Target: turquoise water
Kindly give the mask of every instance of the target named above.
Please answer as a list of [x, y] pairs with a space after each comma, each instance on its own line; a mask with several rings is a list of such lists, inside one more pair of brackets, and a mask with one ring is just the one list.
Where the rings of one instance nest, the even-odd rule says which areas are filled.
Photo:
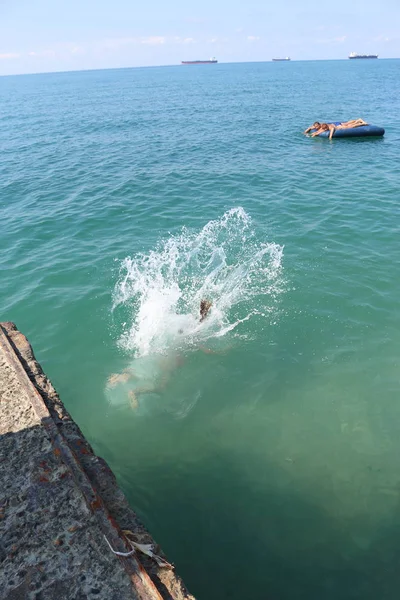
[[[27, 336], [66, 405], [96, 449], [110, 463], [131, 502], [198, 599], [390, 599], [398, 597], [398, 552], [400, 544], [399, 328], [400, 222], [400, 61], [381, 60], [250, 64], [118, 70], [0, 78], [1, 320], [13, 320]], [[385, 139], [328, 140], [305, 138], [300, 132], [314, 120], [339, 120], [357, 117], [386, 128]], [[209, 317], [199, 326], [198, 307], [202, 296], [214, 301]]]

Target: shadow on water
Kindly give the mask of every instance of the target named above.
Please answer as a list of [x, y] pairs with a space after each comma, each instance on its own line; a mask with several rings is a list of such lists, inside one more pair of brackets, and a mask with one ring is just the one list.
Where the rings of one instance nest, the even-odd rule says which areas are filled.
[[339, 143], [344, 145], [349, 144], [365, 143], [376, 144], [380, 144], [384, 142], [385, 138], [384, 136], [372, 136], [352, 137], [334, 138], [331, 140], [317, 136], [318, 137], [312, 138], [312, 142], [324, 143], [328, 142], [329, 143], [336, 142], [334, 143]]
[[[132, 507], [137, 508], [143, 498], [138, 499], [144, 488], [151, 491], [151, 507], [144, 519], [155, 537], [162, 545], [169, 558], [176, 562], [177, 571], [199, 600], [245, 599], [264, 600], [303, 598], [310, 600], [368, 600], [372, 599], [393, 600], [398, 597], [398, 557], [400, 549], [400, 521], [389, 516], [377, 525], [372, 525], [367, 514], [344, 518], [323, 508], [318, 492], [308, 480], [295, 480], [296, 462], [273, 463], [264, 452], [254, 446], [244, 454], [238, 449], [208, 444], [205, 431], [199, 454], [187, 452], [177, 469], [174, 440], [163, 452], [149, 444], [148, 460], [144, 464], [126, 465], [131, 472], [125, 489]], [[14, 474], [21, 472], [29, 473], [29, 461], [24, 461], [21, 467], [21, 449], [29, 453], [28, 436], [36, 431], [32, 430], [0, 436], [0, 448], [8, 463], [8, 469], [3, 469], [0, 479], [1, 489], [5, 498], [21, 494], [20, 481]], [[18, 536], [30, 536], [30, 524], [20, 520], [21, 529], [8, 532], [0, 546], [0, 561]], [[51, 531], [52, 526], [59, 530], [60, 524], [53, 520], [48, 525], [49, 545], [56, 534]], [[30, 516], [29, 505], [33, 496], [24, 494], [20, 500], [26, 502], [26, 518]], [[3, 574], [11, 580], [10, 573], [16, 570], [11, 562]], [[37, 455], [30, 451], [30, 461], [42, 457], [40, 450]], [[47, 497], [47, 507], [55, 503], [56, 497]], [[31, 485], [29, 477], [24, 477], [25, 487]], [[398, 494], [394, 514], [399, 513]], [[140, 471], [136, 484], [135, 469]], [[17, 578], [10, 589], [21, 581]], [[54, 453], [48, 452], [54, 462]]]
[[[202, 400], [185, 421], [171, 423], [170, 419], [152, 419], [150, 424], [143, 422], [145, 436], [126, 426], [133, 443], [125, 447], [125, 456], [116, 455], [109, 461], [119, 466], [120, 481], [131, 502], [177, 568], [191, 591], [200, 600], [228, 599], [281, 600], [300, 598], [311, 600], [349, 600], [396, 599], [400, 577], [397, 572], [397, 556], [400, 549], [400, 519], [396, 519], [400, 497], [389, 468], [391, 489], [375, 490], [385, 485], [370, 471], [383, 460], [362, 454], [369, 441], [362, 442], [370, 429], [353, 434], [361, 438], [360, 455], [355, 452], [350, 438], [337, 433], [337, 427], [345, 417], [330, 406], [330, 394], [314, 403], [314, 397], [304, 402], [303, 392], [310, 388], [310, 380], [317, 380], [321, 361], [330, 345], [329, 325], [322, 316], [317, 323], [308, 312], [290, 312], [285, 321], [269, 332], [258, 352], [233, 350], [226, 356], [197, 354], [198, 365], [190, 364], [190, 381], [202, 381]], [[250, 401], [258, 392], [267, 410], [257, 408], [257, 421], [252, 417]], [[247, 387], [264, 368], [264, 377], [256, 381], [259, 390]], [[169, 396], [185, 396], [177, 387]], [[105, 444], [103, 450], [109, 460], [110, 452]], [[206, 371], [212, 361], [212, 378]], [[315, 462], [313, 452], [322, 455]], [[300, 415], [292, 420], [293, 410]], [[355, 415], [364, 414], [355, 407]], [[348, 470], [342, 465], [352, 463]]]
[[[400, 579], [397, 567], [400, 544], [400, 522], [382, 524], [370, 543], [363, 542], [361, 537], [354, 536], [354, 529], [361, 530], [370, 524], [336, 518], [322, 509], [313, 499], [312, 489], [293, 490], [289, 471], [294, 465], [287, 465], [281, 469], [256, 455], [247, 460], [259, 461], [261, 484], [247, 482], [246, 464], [239, 465], [234, 456], [220, 453], [190, 465], [182, 479], [174, 470], [174, 465], [163, 464], [161, 468], [149, 469], [146, 476], [153, 486], [152, 493], [160, 498], [156, 515], [149, 515], [150, 521], [157, 520], [153, 533], [163, 545], [170, 558], [176, 561], [178, 570], [191, 590], [199, 600], [229, 599], [236, 600], [247, 598], [262, 600], [302, 598], [332, 600], [397, 599]], [[131, 503], [135, 507], [135, 489], [130, 489], [129, 494]], [[172, 522], [176, 535], [170, 536]]]
[[[190, 363], [188, 387], [193, 381], [208, 382], [209, 386], [192, 417], [181, 427], [166, 420], [161, 424], [154, 418], [149, 426], [144, 422], [145, 436], [128, 427], [131, 442], [125, 446], [125, 457], [115, 455], [113, 460], [122, 476], [121, 482], [134, 508], [139, 508], [141, 516], [198, 599], [265, 600], [298, 598], [360, 600], [396, 598], [400, 578], [396, 570], [396, 556], [400, 548], [400, 522], [388, 512], [386, 518], [374, 512], [372, 494], [369, 498], [369, 511], [354, 506], [354, 498], [350, 493], [351, 510], [341, 512], [341, 494], [363, 486], [369, 475], [364, 472], [343, 484], [339, 473], [336, 495], [333, 499], [335, 470], [342, 465], [334, 458], [318, 479], [322, 463], [305, 464], [320, 443], [329, 463], [329, 452], [346, 454], [346, 461], [355, 460], [353, 472], [360, 465], [349, 452], [351, 445], [335, 434], [324, 441], [329, 425], [320, 433], [321, 423], [312, 411], [318, 406], [325, 410], [324, 402], [299, 407], [300, 422], [287, 420], [302, 389], [310, 389], [310, 380], [316, 379], [321, 362], [331, 343], [331, 330], [338, 325], [327, 320], [322, 309], [317, 320], [311, 311], [295, 312], [295, 293], [284, 320], [273, 329], [267, 329], [257, 352], [231, 351], [227, 357], [198, 355], [197, 371]], [[257, 420], [246, 421], [247, 411], [230, 422], [234, 400], [243, 402], [246, 410], [255, 390], [246, 388], [260, 372], [265, 376], [257, 381], [264, 404], [274, 405], [274, 412], [258, 412]], [[275, 434], [279, 438], [279, 427], [300, 449], [301, 465], [274, 452]], [[260, 434], [272, 437], [268, 446], [260, 446]], [[249, 447], [245, 431], [249, 423], [253, 428]], [[207, 371], [207, 361], [213, 361], [212, 382]], [[393, 503], [398, 504], [399, 495], [393, 491]], [[218, 395], [215, 380], [223, 381]], [[168, 396], [181, 396], [178, 388]], [[332, 413], [326, 412], [323, 419], [328, 422]], [[358, 489], [356, 499], [365, 499]], [[372, 489], [365, 484], [365, 496]], [[104, 444], [104, 454], [111, 454]], [[187, 365], [178, 372], [186, 373]]]

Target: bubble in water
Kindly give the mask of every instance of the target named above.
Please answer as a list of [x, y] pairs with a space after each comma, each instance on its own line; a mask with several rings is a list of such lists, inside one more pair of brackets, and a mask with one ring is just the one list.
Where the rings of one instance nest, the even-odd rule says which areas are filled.
[[[187, 348], [194, 344], [199, 345], [213, 338], [222, 337], [256, 315], [264, 315], [270, 312], [282, 287], [281, 270], [283, 247], [273, 243], [262, 240], [255, 230], [250, 216], [239, 206], [228, 211], [219, 219], [208, 222], [200, 232], [184, 228], [180, 233], [160, 242], [154, 250], [124, 259], [121, 265], [119, 278], [114, 290], [113, 309], [116, 313], [120, 307], [129, 308], [130, 314], [119, 342], [123, 349], [140, 356]], [[199, 302], [204, 298], [212, 301], [212, 308], [206, 319], [200, 324]]]

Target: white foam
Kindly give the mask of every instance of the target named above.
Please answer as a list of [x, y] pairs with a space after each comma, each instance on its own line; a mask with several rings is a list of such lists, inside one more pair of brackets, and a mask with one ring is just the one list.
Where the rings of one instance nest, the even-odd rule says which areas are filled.
[[[263, 239], [261, 234], [254, 229], [251, 219], [242, 207], [228, 210], [220, 219], [208, 222], [199, 232], [183, 229], [181, 233], [160, 241], [155, 249], [146, 254], [141, 253], [123, 260], [113, 299], [113, 309], [117, 314], [119, 307], [130, 308], [130, 316], [125, 324], [119, 343], [122, 348], [137, 357], [180, 350], [204, 343], [213, 338], [225, 336], [256, 315], [269, 314], [281, 289], [281, 276], [283, 247]], [[203, 323], [199, 323], [199, 307], [202, 297], [212, 301], [212, 309]]]

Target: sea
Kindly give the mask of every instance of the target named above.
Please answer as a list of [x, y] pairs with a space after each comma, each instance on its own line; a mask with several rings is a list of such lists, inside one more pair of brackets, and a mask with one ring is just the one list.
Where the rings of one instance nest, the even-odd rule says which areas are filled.
[[[108, 461], [128, 499], [198, 600], [375, 600], [398, 599], [400, 576], [400, 59], [370, 61], [326, 61], [175, 66], [0, 77], [0, 321], [13, 320], [27, 337], [67, 408], [99, 455]], [[314, 121], [341, 121], [360, 117], [387, 130], [384, 138], [312, 139], [301, 133]], [[207, 317], [200, 323], [200, 301], [213, 302]]]

